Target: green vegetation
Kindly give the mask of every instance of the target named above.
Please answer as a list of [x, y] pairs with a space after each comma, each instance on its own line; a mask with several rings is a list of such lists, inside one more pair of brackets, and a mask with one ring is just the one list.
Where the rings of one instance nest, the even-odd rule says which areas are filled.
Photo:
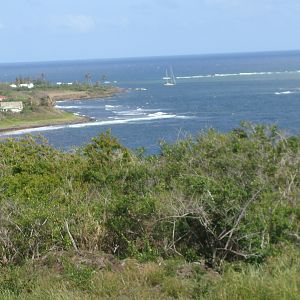
[[246, 124], [224, 135], [212, 130], [178, 142], [174, 145], [162, 144], [160, 155], [144, 156], [142, 151], [132, 152], [124, 147], [108, 133], [102, 134], [86, 146], [70, 153], [63, 153], [51, 147], [41, 138], [26, 137], [17, 141], [12, 139], [4, 140], [0, 145], [0, 259], [1, 263], [0, 294], [7, 299], [21, 298], [26, 299], [89, 299], [93, 298], [148, 299], [155, 297], [162, 299], [298, 299], [300, 292], [300, 253], [299, 249], [300, 209], [300, 136], [285, 138], [277, 128]]
[[[35, 85], [33, 89], [29, 89], [26, 87], [11, 88], [8, 84], [0, 83], [0, 95], [8, 97], [5, 101], [22, 101], [24, 109], [21, 113], [0, 112], [0, 130], [18, 129], [22, 128], [33, 127], [66, 123], [76, 123], [85, 122], [87, 118], [76, 116], [74, 114], [62, 111], [54, 107], [55, 102], [60, 100], [75, 99], [84, 99], [108, 97], [119, 91], [116, 87], [97, 84], [92, 84], [94, 85], [76, 83], [72, 85], [63, 85], [59, 86], [51, 84], [45, 81], [38, 80], [33, 81]], [[16, 79], [17, 83], [27, 82], [26, 80]]]
[[286, 253], [259, 265], [252, 265], [242, 264], [226, 267], [221, 275], [211, 270], [207, 270], [197, 263], [187, 263], [182, 260], [165, 260], [161, 262], [148, 262], [142, 264], [135, 260], [129, 259], [120, 263], [99, 268], [93, 268], [77, 263], [52, 257], [39, 261], [31, 262], [19, 267], [2, 268], [0, 276], [0, 294], [1, 299], [83, 299], [179, 299], [228, 300], [249, 299], [266, 300], [299, 299], [300, 287], [300, 260], [299, 251], [292, 248], [283, 249]]

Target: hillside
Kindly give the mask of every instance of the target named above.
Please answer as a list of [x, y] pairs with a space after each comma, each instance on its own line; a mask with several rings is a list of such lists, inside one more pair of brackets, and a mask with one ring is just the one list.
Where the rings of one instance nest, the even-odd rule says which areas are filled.
[[231, 132], [223, 134], [210, 130], [172, 145], [163, 144], [159, 155], [145, 156], [142, 151], [129, 151], [107, 132], [97, 137], [86, 146], [73, 153], [63, 153], [49, 146], [46, 141], [30, 137], [23, 138], [18, 141], [10, 139], [0, 143], [0, 199], [1, 203], [0, 222], [0, 256], [2, 276], [0, 280], [0, 293], [9, 299], [16, 297], [35, 299], [46, 297], [50, 299], [93, 299], [102, 298], [131, 299], [139, 295], [142, 300], [157, 297], [161, 299], [254, 299], [297, 299], [300, 291], [299, 247], [300, 211], [299, 201], [300, 189], [300, 136], [285, 138], [277, 128], [258, 125], [245, 124]]

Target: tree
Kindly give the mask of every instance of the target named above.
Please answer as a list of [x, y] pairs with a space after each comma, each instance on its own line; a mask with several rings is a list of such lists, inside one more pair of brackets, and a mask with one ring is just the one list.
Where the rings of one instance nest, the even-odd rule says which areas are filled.
[[92, 84], [91, 79], [92, 77], [90, 73], [89, 72], [85, 74], [85, 80], [87, 84], [91, 85]]

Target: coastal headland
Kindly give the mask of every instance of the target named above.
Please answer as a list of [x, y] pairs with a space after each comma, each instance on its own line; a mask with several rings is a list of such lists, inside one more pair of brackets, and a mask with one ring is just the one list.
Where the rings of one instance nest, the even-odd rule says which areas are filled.
[[72, 113], [61, 110], [55, 107], [56, 101], [69, 100], [77, 100], [106, 98], [122, 91], [121, 89], [115, 86], [105, 85], [84, 84], [78, 83], [70, 85], [63, 85], [57, 86], [49, 83], [35, 84], [33, 88], [21, 87], [12, 87], [7, 83], [0, 83], [0, 94], [2, 98], [0, 104], [5, 102], [9, 107], [13, 107], [13, 103], [18, 103], [21, 108], [21, 112], [14, 112], [9, 109], [0, 109], [0, 132], [6, 132], [16, 130], [46, 126], [66, 124], [84, 123], [92, 120], [88, 117], [75, 115]]

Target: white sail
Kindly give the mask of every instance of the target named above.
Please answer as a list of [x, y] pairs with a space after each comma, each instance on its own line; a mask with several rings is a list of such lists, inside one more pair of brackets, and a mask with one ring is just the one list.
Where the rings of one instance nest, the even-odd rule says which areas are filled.
[[173, 72], [173, 68], [171, 66], [170, 70], [173, 84], [175, 85], [176, 84], [176, 80]]
[[162, 80], [166, 80], [165, 81], [164, 85], [167, 86], [174, 86], [176, 83], [175, 77], [173, 71], [172, 67], [170, 67], [170, 75], [167, 68], [166, 71], [166, 76], [162, 78], [164, 79]]
[[162, 78], [165, 80], [170, 80], [171, 78], [168, 73], [168, 69], [166, 69], [166, 73], [165, 77]]

